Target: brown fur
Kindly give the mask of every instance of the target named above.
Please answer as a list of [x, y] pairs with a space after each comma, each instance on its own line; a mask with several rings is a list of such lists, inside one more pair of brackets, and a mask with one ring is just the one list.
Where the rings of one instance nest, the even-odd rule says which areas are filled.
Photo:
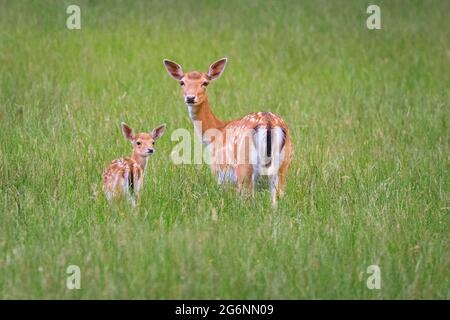
[[[292, 145], [288, 127], [281, 117], [270, 112], [261, 112], [253, 113], [232, 121], [222, 121], [213, 114], [207, 97], [206, 86], [220, 76], [226, 64], [227, 59], [221, 59], [211, 65], [207, 74], [195, 71], [184, 73], [180, 65], [168, 60], [163, 61], [170, 75], [180, 82], [184, 96], [196, 96], [195, 102], [189, 105], [190, 116], [193, 121], [197, 131], [201, 136], [204, 143], [212, 149], [212, 171], [219, 176], [230, 173], [234, 177], [239, 190], [246, 189], [253, 193], [255, 188], [254, 173], [254, 167], [250, 162], [250, 155], [247, 146], [253, 142], [247, 133], [262, 128], [269, 129], [280, 128], [283, 135], [280, 149], [285, 154], [276, 174], [275, 190], [272, 194], [272, 202], [276, 206], [276, 198], [284, 193], [286, 184], [286, 177], [292, 157]], [[210, 140], [204, 134], [211, 129], [219, 130], [221, 134]], [[237, 158], [247, 160], [242, 164], [234, 163]], [[232, 150], [231, 159], [227, 159], [227, 148]], [[272, 142], [269, 137], [266, 144], [271, 146]], [[197, 123], [201, 121], [201, 128]], [[227, 136], [227, 132], [232, 134]]]
[[143, 184], [144, 173], [149, 156], [154, 153], [154, 144], [157, 139], [160, 138], [164, 131], [166, 125], [162, 125], [152, 131], [152, 133], [140, 133], [135, 135], [132, 129], [125, 124], [122, 124], [122, 130], [125, 136], [133, 144], [133, 151], [131, 157], [125, 157], [113, 160], [109, 166], [105, 170], [103, 174], [103, 190], [107, 198], [110, 202], [118, 199], [124, 196], [128, 197], [134, 207], [139, 199], [139, 195]]

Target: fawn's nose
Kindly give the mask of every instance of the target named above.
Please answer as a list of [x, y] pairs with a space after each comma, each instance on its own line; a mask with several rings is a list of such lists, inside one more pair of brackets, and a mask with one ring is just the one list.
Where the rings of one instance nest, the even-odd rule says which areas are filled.
[[152, 154], [154, 151], [154, 149], [149, 149], [148, 148], [147, 153]]
[[191, 104], [195, 103], [196, 96], [194, 95], [186, 95], [185, 97], [185, 101], [187, 104]]

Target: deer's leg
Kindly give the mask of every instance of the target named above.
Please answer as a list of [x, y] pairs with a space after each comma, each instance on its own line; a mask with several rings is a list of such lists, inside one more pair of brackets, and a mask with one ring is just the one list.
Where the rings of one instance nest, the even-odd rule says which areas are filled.
[[133, 193], [132, 195], [134, 200], [134, 205], [133, 207], [139, 206], [140, 202], [141, 190], [142, 190], [143, 182], [143, 177], [138, 170], [135, 170], [134, 175], [134, 179], [135, 183]]
[[136, 198], [134, 196], [130, 195], [129, 194], [128, 199], [132, 207], [135, 208], [137, 204]]
[[133, 208], [135, 208], [137, 203], [136, 198], [136, 197], [133, 190], [131, 190], [129, 186], [126, 186], [124, 189], [123, 194], [128, 202], [130, 203]]
[[218, 185], [223, 185], [226, 181], [226, 172], [216, 165], [215, 164], [211, 164], [210, 169], [213, 176], [216, 177]]
[[254, 169], [251, 176], [251, 189], [252, 197], [255, 197], [256, 184], [259, 176], [257, 172]]
[[285, 193], [286, 183], [288, 164], [286, 165], [283, 164], [280, 168], [278, 174], [278, 181], [279, 179], [278, 186], [278, 195], [281, 197], [283, 197]]
[[133, 193], [129, 195], [129, 199], [131, 204], [133, 208], [137, 208], [135, 207], [139, 206], [140, 200], [140, 193], [138, 192], [133, 192]]
[[111, 204], [112, 200], [112, 193], [108, 184], [106, 183], [108, 182], [104, 182], [103, 187], [102, 185], [102, 190], [108, 203]]
[[239, 193], [242, 193], [246, 191], [250, 191], [253, 192], [252, 188], [253, 186], [252, 181], [252, 177], [253, 169], [251, 165], [238, 165], [235, 170], [236, 179]]
[[269, 176], [269, 180], [271, 195], [271, 199], [272, 205], [275, 209], [277, 206], [277, 195], [279, 187], [279, 176], [280, 175], [277, 174]]
[[218, 185], [223, 185], [225, 182], [225, 173], [220, 171], [216, 173], [215, 174], [217, 178], [217, 181]]

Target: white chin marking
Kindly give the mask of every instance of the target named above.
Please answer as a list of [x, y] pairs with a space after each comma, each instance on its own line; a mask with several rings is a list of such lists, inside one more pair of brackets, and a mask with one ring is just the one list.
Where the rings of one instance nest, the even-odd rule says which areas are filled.
[[195, 115], [195, 114], [197, 111], [197, 106], [189, 104], [187, 104], [189, 115], [191, 119], [194, 119]]

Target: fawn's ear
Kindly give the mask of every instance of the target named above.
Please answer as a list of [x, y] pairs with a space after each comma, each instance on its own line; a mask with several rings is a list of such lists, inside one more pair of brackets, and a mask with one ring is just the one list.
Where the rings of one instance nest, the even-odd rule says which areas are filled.
[[175, 62], [165, 59], [163, 61], [165, 67], [169, 74], [170, 75], [176, 80], [180, 80], [183, 78], [184, 74], [180, 65]]
[[153, 130], [151, 134], [153, 139], [156, 140], [160, 138], [163, 134], [165, 130], [166, 126], [166, 124], [162, 124], [154, 129]]
[[131, 141], [131, 143], [134, 139], [135, 138], [133, 129], [123, 122], [121, 124], [123, 135], [124, 133], [125, 138]]
[[215, 80], [219, 78], [224, 70], [227, 63], [227, 58], [223, 58], [215, 62], [209, 67], [208, 74], [207, 74], [210, 80]]

